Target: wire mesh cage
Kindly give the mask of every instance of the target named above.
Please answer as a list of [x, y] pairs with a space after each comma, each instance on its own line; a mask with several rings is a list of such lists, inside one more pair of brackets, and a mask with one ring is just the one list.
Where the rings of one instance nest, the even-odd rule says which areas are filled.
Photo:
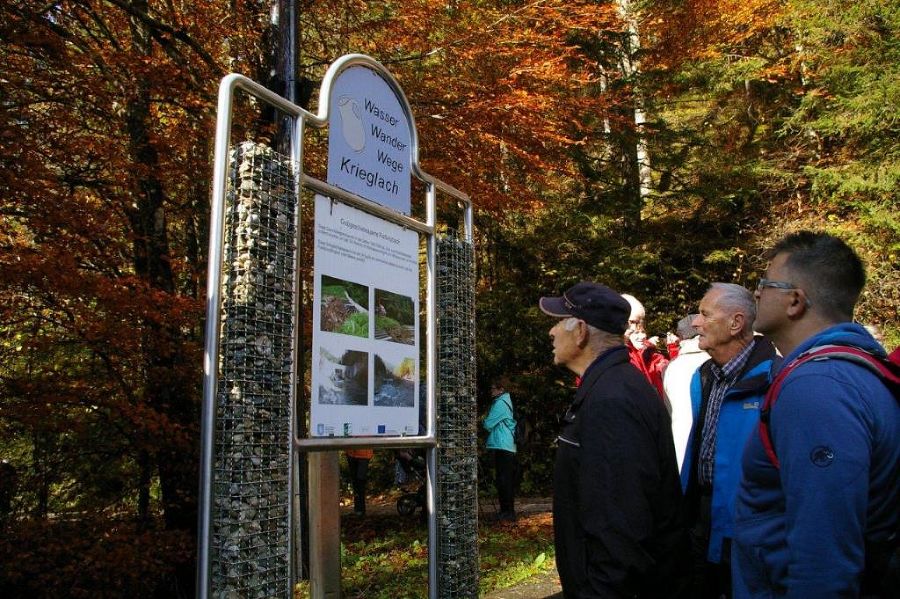
[[472, 245], [451, 235], [437, 239], [438, 395], [438, 447], [437, 505], [439, 546], [438, 581], [439, 595], [442, 599], [475, 598], [478, 593], [477, 476], [476, 385], [475, 377], [474, 262]]
[[297, 196], [290, 160], [265, 146], [246, 141], [232, 150], [225, 206], [220, 349], [213, 470], [213, 514], [211, 528], [211, 597], [224, 598], [290, 597], [290, 485], [292, 369], [294, 328], [294, 294]]

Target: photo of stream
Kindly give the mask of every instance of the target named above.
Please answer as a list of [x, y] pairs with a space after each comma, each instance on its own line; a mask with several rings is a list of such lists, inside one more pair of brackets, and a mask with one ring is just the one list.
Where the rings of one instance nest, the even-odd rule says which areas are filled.
[[319, 363], [319, 375], [318, 403], [329, 405], [367, 405], [368, 389], [368, 353], [359, 351], [351, 350], [344, 351], [339, 358], [330, 352], [323, 346], [320, 350]]
[[374, 402], [375, 406], [400, 407], [414, 407], [414, 391], [415, 369], [414, 360], [410, 357], [390, 358], [379, 353], [374, 356]]

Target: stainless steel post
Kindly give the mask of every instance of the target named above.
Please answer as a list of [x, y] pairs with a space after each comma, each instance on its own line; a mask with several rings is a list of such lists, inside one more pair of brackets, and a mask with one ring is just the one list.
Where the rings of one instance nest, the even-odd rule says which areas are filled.
[[213, 451], [215, 424], [215, 400], [218, 372], [218, 356], [220, 313], [220, 286], [223, 255], [224, 211], [226, 188], [226, 176], [232, 119], [233, 79], [225, 78], [220, 85], [218, 100], [214, 167], [209, 240], [207, 290], [207, 318], [205, 332], [204, 377], [202, 400], [200, 485], [198, 500], [198, 532], [197, 599], [207, 599], [209, 591], [209, 560], [212, 508]]

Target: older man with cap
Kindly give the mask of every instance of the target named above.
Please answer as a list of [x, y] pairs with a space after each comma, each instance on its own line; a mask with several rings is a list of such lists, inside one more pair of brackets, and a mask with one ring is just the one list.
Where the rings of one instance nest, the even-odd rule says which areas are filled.
[[564, 366], [580, 377], [580, 385], [562, 421], [555, 463], [553, 513], [556, 560], [564, 595], [567, 599], [605, 597], [684, 597], [689, 566], [689, 544], [681, 518], [681, 492], [668, 414], [653, 388], [630, 362], [623, 338], [630, 311], [629, 303], [614, 291], [598, 283], [582, 282], [568, 289], [561, 297], [545, 297], [540, 300], [541, 311], [560, 319], [549, 331], [553, 346], [554, 363]]

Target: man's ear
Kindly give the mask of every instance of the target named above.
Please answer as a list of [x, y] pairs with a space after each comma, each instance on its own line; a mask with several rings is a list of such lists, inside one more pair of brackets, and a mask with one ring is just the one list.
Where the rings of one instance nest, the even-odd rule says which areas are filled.
[[736, 312], [732, 317], [729, 324], [729, 330], [731, 334], [735, 336], [740, 335], [744, 328], [746, 318], [744, 314], [740, 312]]
[[791, 300], [787, 307], [787, 315], [792, 318], [797, 318], [803, 315], [808, 309], [810, 305], [808, 297], [803, 289], [798, 288], [798, 289], [791, 290]]
[[578, 330], [577, 345], [581, 350], [587, 346], [589, 339], [589, 329], [586, 323], [579, 320], [578, 325]]

